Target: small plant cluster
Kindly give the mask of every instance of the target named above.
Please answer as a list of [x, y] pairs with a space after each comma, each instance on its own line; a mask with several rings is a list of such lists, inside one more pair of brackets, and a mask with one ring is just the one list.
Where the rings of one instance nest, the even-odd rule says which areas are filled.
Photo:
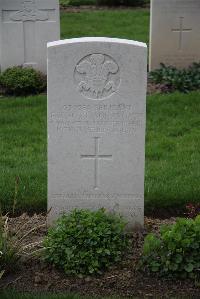
[[46, 80], [46, 76], [44, 75], [40, 72], [31, 68], [24, 68], [20, 66], [16, 66], [16, 67], [9, 68], [2, 73], [0, 75], [0, 87], [4, 94], [19, 96], [23, 95], [21, 96], [32, 94], [37, 94], [42, 92], [46, 90], [47, 84]]
[[163, 64], [161, 64], [161, 68], [154, 71], [150, 72], [149, 77], [149, 79], [153, 82], [157, 84], [163, 84], [165, 85], [167, 90], [173, 91], [177, 90], [186, 93], [193, 90], [197, 90], [200, 89], [200, 63], [193, 63], [189, 68], [180, 70], [172, 66], [166, 66]]
[[173, 277], [188, 278], [197, 278], [200, 273], [200, 216], [198, 216], [194, 219], [188, 219], [182, 218], [178, 219], [174, 225], [168, 225], [161, 228], [159, 237], [151, 233], [146, 236], [143, 249], [142, 265], [151, 272], [155, 272], [161, 275]]
[[187, 212], [185, 213], [187, 217], [188, 218], [192, 218], [192, 219], [199, 215], [200, 215], [200, 204], [196, 204], [190, 203], [187, 205], [186, 204], [186, 208]]
[[100, 274], [102, 270], [106, 269], [114, 263], [120, 261], [125, 250], [128, 244], [128, 240], [124, 232], [125, 223], [121, 217], [116, 215], [107, 213], [103, 208], [97, 211], [81, 210], [74, 209], [70, 214], [65, 214], [58, 219], [54, 227], [50, 228], [47, 236], [44, 241], [44, 256], [45, 260], [64, 270], [66, 274], [81, 275]]

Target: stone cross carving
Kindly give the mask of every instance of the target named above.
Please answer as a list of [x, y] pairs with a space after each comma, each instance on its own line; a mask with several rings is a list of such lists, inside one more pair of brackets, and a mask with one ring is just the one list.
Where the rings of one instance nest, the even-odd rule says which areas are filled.
[[179, 48], [177, 49], [181, 50], [182, 49], [183, 33], [189, 32], [193, 30], [190, 28], [183, 28], [183, 23], [184, 17], [180, 17], [180, 19], [179, 28], [173, 29], [172, 28], [172, 32], [179, 33]]
[[[48, 18], [48, 13], [44, 11], [40, 10], [37, 9], [36, 5], [35, 0], [22, 0], [21, 3], [21, 8], [19, 11], [15, 12], [10, 15], [10, 20], [16, 22], [23, 22], [24, 47], [24, 65], [31, 65], [35, 64], [35, 49], [33, 45], [35, 45], [35, 22], [38, 21], [46, 21], [50, 18]], [[33, 41], [34, 42], [30, 43], [30, 36]]]
[[110, 160], [112, 159], [112, 155], [100, 155], [99, 152], [99, 141], [100, 137], [94, 137], [94, 154], [82, 155], [81, 156], [82, 159], [90, 159], [94, 160], [94, 187], [92, 187], [96, 190], [98, 190], [99, 186], [99, 160]]

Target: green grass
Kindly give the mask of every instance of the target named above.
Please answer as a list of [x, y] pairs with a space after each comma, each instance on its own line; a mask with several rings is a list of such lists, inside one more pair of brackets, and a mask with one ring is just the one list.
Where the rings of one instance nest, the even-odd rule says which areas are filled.
[[[155, 95], [148, 98], [147, 105], [147, 127], [146, 150], [145, 193], [145, 204], [146, 212], [153, 209], [185, 206], [188, 201], [200, 202], [200, 176], [198, 164], [200, 157], [199, 124], [200, 106], [200, 93], [194, 92], [190, 94]], [[46, 134], [46, 96], [23, 98], [5, 98], [0, 101], [0, 169], [1, 173], [0, 188], [0, 200], [4, 210], [11, 210], [15, 197], [18, 201], [17, 206], [18, 211], [46, 211], [47, 189]], [[125, 38], [148, 42], [149, 11], [144, 9], [137, 10], [114, 10], [76, 13], [61, 13], [61, 26], [62, 38], [69, 38], [83, 36], [108, 36]]]
[[62, 39], [66, 38], [70, 38], [86, 36], [99, 36], [114, 37], [130, 39], [144, 42], [148, 43], [149, 29], [149, 11], [146, 9], [130, 10], [110, 10], [89, 12], [73, 13], [61, 13], [61, 35]]
[[[147, 213], [150, 209], [167, 208], [173, 208], [182, 207], [189, 202], [200, 202], [200, 170], [199, 166], [200, 156], [200, 140], [199, 136], [200, 120], [200, 92], [194, 92], [189, 94], [184, 94], [178, 93], [167, 95], [155, 95], [148, 97], [147, 104], [147, 125], [146, 148], [145, 193], [145, 207]], [[17, 207], [18, 211], [37, 211], [46, 210], [47, 186], [46, 137], [46, 96], [34, 96], [36, 97], [20, 98], [16, 99], [6, 98], [0, 100], [0, 170], [1, 174], [0, 187], [0, 198], [4, 210], [10, 210], [15, 196], [18, 202]], [[19, 176], [19, 184], [14, 183]]]
[[146, 147], [146, 160], [145, 183], [145, 203], [147, 209], [167, 208], [170, 207], [177, 208], [182, 207], [189, 202], [200, 202], [200, 169], [199, 165], [200, 157], [200, 102], [200, 92], [194, 92], [189, 94], [176, 93], [168, 95], [155, 95], [148, 98], [147, 107], [147, 124]]
[[[46, 209], [46, 197], [47, 190], [46, 181], [47, 177], [46, 162], [46, 96], [34, 96], [36, 97], [18, 98], [6, 98], [0, 101], [0, 171], [1, 175], [0, 186], [0, 199], [3, 206], [9, 209], [12, 206], [15, 196], [18, 200], [18, 209], [39, 210]], [[17, 178], [19, 178], [19, 182], [17, 184]]]

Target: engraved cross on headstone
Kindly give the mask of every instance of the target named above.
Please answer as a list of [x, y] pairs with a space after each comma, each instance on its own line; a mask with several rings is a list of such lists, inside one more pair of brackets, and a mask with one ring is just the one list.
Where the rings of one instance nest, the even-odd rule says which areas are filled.
[[35, 31], [35, 23], [38, 21], [48, 21], [48, 13], [44, 11], [40, 10], [39, 11], [36, 7], [35, 0], [22, 0], [21, 4], [21, 8], [20, 10], [15, 12], [10, 15], [10, 20], [16, 22], [22, 22], [23, 24], [23, 28], [24, 50], [24, 66], [37, 64], [35, 62], [35, 45], [36, 43], [35, 38], [36, 40]]
[[183, 33], [189, 32], [192, 31], [192, 28], [183, 28], [183, 23], [184, 17], [180, 17], [180, 21], [179, 26], [180, 24], [179, 28], [173, 29], [172, 28], [172, 32], [179, 33], [179, 48], [177, 49], [181, 50], [182, 48], [183, 37]]
[[110, 160], [112, 159], [112, 155], [100, 155], [99, 152], [99, 141], [100, 137], [94, 137], [94, 154], [90, 155], [91, 154], [85, 155], [81, 155], [81, 158], [84, 159], [90, 159], [94, 160], [94, 188], [96, 191], [99, 187], [99, 160]]

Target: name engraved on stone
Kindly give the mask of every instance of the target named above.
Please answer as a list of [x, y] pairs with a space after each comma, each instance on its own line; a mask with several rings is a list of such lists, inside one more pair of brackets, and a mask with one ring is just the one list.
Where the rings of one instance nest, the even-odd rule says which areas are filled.
[[93, 185], [94, 190], [98, 190], [99, 188], [99, 175], [100, 171], [99, 166], [99, 160], [110, 160], [112, 159], [112, 155], [100, 155], [99, 152], [99, 141], [100, 137], [94, 137], [94, 154], [81, 155], [81, 158], [84, 159], [94, 160], [94, 187]]
[[87, 190], [85, 190], [82, 192], [77, 191], [65, 193], [60, 193], [52, 194], [52, 198], [55, 199], [61, 198], [62, 200], [66, 200], [67, 198], [74, 199], [81, 199], [79, 200], [87, 199], [85, 200], [92, 199], [105, 199], [109, 201], [114, 199], [116, 200], [121, 198], [122, 197], [131, 201], [132, 200], [139, 203], [142, 197], [142, 195], [141, 194], [125, 193], [108, 193], [97, 191], [92, 192]]
[[120, 83], [120, 73], [118, 64], [114, 60], [114, 59], [107, 55], [103, 54], [91, 54], [81, 59], [81, 61], [76, 65], [74, 75], [74, 79], [80, 93], [85, 97], [89, 99], [98, 100], [104, 99], [110, 96], [115, 93]]
[[97, 105], [65, 105], [62, 111], [52, 112], [51, 115], [50, 121], [56, 125], [58, 131], [70, 131], [75, 133], [80, 132], [85, 133], [92, 132], [96, 133], [103, 132], [108, 132], [124, 134], [132, 134], [136, 132], [142, 125], [142, 121], [143, 113], [136, 113], [132, 105], [116, 104], [117, 105], [101, 104]]
[[181, 50], [182, 50], [183, 38], [183, 33], [187, 33], [193, 30], [191, 29], [193, 28], [183, 28], [184, 17], [180, 17], [179, 20], [179, 28], [175, 29], [172, 29], [172, 32], [177, 33], [179, 33], [179, 42], [178, 49]]

